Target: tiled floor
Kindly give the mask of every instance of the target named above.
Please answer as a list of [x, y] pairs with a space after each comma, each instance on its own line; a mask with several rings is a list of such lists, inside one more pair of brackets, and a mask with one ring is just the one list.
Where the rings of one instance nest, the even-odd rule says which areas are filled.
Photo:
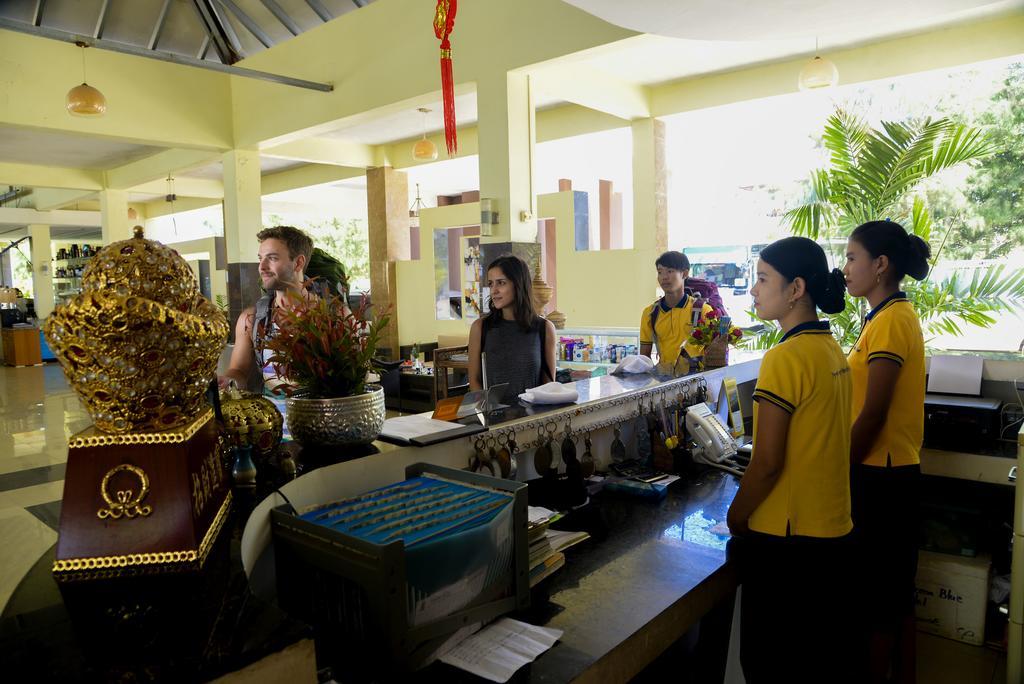
[[48, 364], [40, 367], [12, 368], [0, 365], [0, 561], [0, 613], [5, 608], [11, 595], [26, 573], [57, 541], [58, 503], [62, 497], [68, 437], [90, 425], [91, 420], [68, 385], [58, 364]]
[[974, 646], [919, 632], [917, 640], [918, 684], [1004, 684], [1006, 680], [1006, 654], [989, 648]]
[[[91, 421], [65, 380], [59, 366], [51, 363], [41, 367], [15, 368], [0, 366], [0, 550], [0, 614], [25, 574], [56, 543], [59, 503], [62, 493], [68, 437], [89, 425]], [[918, 681], [922, 684], [1002, 684], [1005, 680], [1005, 655], [990, 649], [975, 647], [924, 634], [918, 634]]]

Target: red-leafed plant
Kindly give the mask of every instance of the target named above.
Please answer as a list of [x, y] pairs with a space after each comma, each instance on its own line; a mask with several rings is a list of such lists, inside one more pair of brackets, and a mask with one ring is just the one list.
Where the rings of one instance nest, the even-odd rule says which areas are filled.
[[283, 383], [281, 387], [289, 397], [297, 393], [306, 398], [338, 398], [362, 393], [381, 331], [388, 322], [388, 315], [384, 313], [372, 322], [367, 321], [367, 302], [365, 298], [357, 309], [351, 311], [341, 296], [305, 297], [290, 293], [292, 307], [276, 309], [278, 331], [265, 343], [271, 354], [268, 360]]

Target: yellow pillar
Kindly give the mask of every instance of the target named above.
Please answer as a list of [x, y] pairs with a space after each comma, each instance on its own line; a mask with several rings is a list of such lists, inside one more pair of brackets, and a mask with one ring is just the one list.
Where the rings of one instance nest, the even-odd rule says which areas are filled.
[[31, 239], [31, 251], [33, 294], [35, 311], [38, 319], [43, 320], [50, 314], [54, 307], [52, 256], [50, 226], [45, 224], [29, 224], [28, 233]]
[[259, 152], [252, 150], [231, 150], [223, 155], [224, 209], [224, 222], [228, 263], [257, 262], [258, 244], [255, 236], [262, 228], [261, 187], [261, 177]]
[[386, 166], [366, 170], [371, 294], [376, 316], [385, 311], [390, 311], [389, 325], [383, 331], [379, 347], [391, 349], [391, 359], [399, 359], [398, 305], [396, 261], [411, 259], [410, 223], [408, 209], [408, 183], [406, 173]]
[[259, 245], [256, 236], [262, 228], [261, 179], [259, 152], [252, 150], [231, 150], [223, 155], [224, 211], [224, 232], [227, 260], [227, 287], [229, 310], [229, 321], [234, 322], [242, 311], [256, 302], [262, 294], [257, 259]]
[[533, 180], [533, 155], [535, 143], [535, 112], [527, 76], [519, 73], [500, 73], [477, 82], [480, 190], [482, 198], [490, 198], [498, 212], [498, 223], [493, 228], [493, 236], [481, 238], [484, 243], [524, 243], [535, 242], [537, 238], [537, 224], [532, 215], [535, 211]]
[[102, 240], [104, 245], [108, 245], [113, 242], [131, 238], [133, 234], [132, 225], [128, 218], [127, 190], [107, 188], [99, 192], [101, 217]]
[[499, 255], [512, 254], [521, 258], [533, 269], [537, 268], [540, 255], [533, 183], [533, 160], [536, 137], [535, 128], [535, 110], [528, 76], [518, 73], [503, 73], [480, 79], [477, 84], [478, 120], [478, 139], [481, 199], [490, 199], [498, 214], [498, 223], [492, 227], [492, 236], [481, 236], [481, 259], [485, 267]]
[[665, 124], [655, 117], [632, 121], [633, 162], [634, 248], [650, 257], [650, 265], [653, 273], [655, 258], [668, 249], [667, 181], [665, 154]]

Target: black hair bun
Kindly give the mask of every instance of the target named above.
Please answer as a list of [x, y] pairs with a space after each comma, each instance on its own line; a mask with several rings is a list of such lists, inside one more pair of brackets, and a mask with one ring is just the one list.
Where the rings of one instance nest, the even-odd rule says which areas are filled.
[[843, 311], [845, 307], [845, 277], [839, 269], [834, 269], [830, 272], [817, 274], [808, 280], [808, 290], [817, 308], [826, 313], [833, 314]]
[[918, 236], [913, 234], [908, 234], [908, 239], [909, 247], [905, 267], [906, 273], [917, 280], [922, 280], [928, 275], [929, 269], [929, 260], [931, 253], [929, 245], [922, 239]]

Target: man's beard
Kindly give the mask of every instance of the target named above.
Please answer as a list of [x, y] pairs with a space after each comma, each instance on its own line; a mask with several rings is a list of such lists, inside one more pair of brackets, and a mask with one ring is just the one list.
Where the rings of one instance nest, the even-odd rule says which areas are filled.
[[271, 276], [270, 281], [264, 285], [264, 289], [268, 291], [282, 291], [295, 288], [299, 286], [298, 282], [294, 282], [290, 279], [287, 279], [283, 276]]

